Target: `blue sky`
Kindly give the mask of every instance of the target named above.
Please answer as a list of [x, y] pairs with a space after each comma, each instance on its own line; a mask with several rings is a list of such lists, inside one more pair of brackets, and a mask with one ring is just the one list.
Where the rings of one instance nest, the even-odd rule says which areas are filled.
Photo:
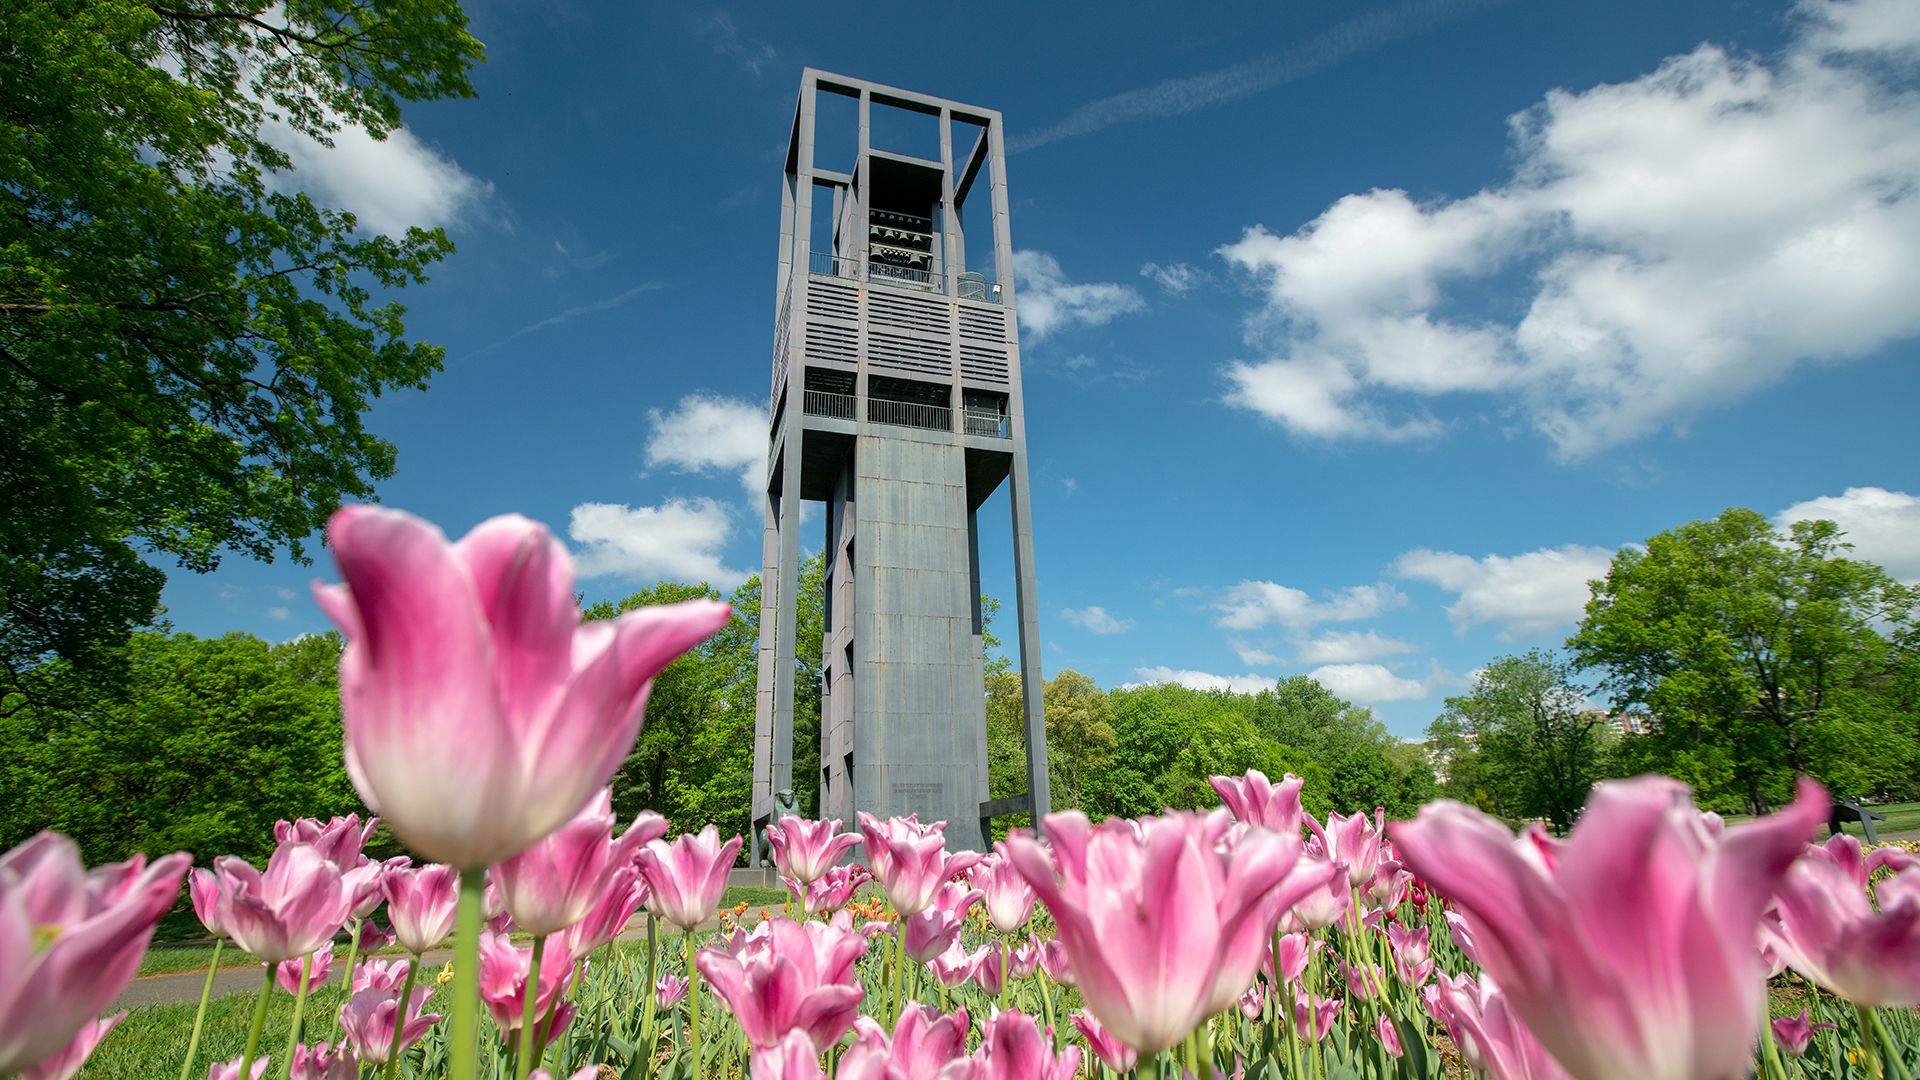
[[[486, 2], [468, 5], [474, 33], [489, 47], [474, 100], [416, 106], [384, 145], [346, 131], [331, 150], [292, 142], [296, 184], [380, 229], [443, 223], [460, 246], [428, 285], [404, 292], [412, 335], [448, 349], [432, 389], [382, 399], [369, 420], [400, 452], [382, 501], [425, 515], [456, 535], [492, 514], [518, 510], [570, 538], [589, 598], [623, 595], [663, 576], [735, 585], [759, 560], [758, 469], [763, 468], [780, 161], [804, 64], [1001, 109], [1007, 121], [1045, 670], [1080, 669], [1105, 686], [1160, 679], [1242, 687], [1309, 672], [1412, 737], [1495, 655], [1562, 641], [1614, 549], [1729, 506], [1841, 520], [1863, 555], [1920, 580], [1920, 364], [1920, 9], [1907, 0], [1803, 3], [1496, 3], [1029, 6], [1030, 10], [895, 5], [863, 22], [796, 7]], [[233, 560], [207, 577], [175, 571], [165, 597], [175, 627], [204, 635], [242, 629], [276, 640], [325, 627], [306, 589], [330, 567]], [[983, 537], [988, 591], [1013, 595], [1004, 527]]]

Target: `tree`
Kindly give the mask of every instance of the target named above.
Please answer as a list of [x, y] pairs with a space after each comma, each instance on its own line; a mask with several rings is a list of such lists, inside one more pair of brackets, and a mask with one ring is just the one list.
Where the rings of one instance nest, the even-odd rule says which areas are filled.
[[1245, 696], [1223, 691], [1198, 691], [1170, 683], [1110, 690], [1116, 744], [1108, 768], [1090, 780], [1086, 799], [1090, 816], [1156, 814], [1166, 808], [1197, 809], [1218, 805], [1218, 798], [1207, 781], [1211, 775], [1237, 775], [1255, 767], [1275, 778], [1291, 771], [1314, 778], [1318, 771], [1307, 765], [1305, 757], [1269, 738], [1247, 718], [1241, 703]]
[[186, 849], [203, 862], [222, 853], [260, 859], [272, 850], [275, 819], [365, 812], [344, 771], [337, 678], [342, 638], [334, 632], [275, 645], [243, 633], [214, 638], [142, 633], [123, 646], [130, 683], [123, 700], [92, 704], [80, 711], [22, 706], [0, 721], [0, 849], [9, 848], [44, 828], [72, 835], [90, 864], [123, 859], [137, 850], [153, 856]]
[[1572, 825], [1595, 781], [1605, 774], [1607, 717], [1583, 708], [1583, 697], [1566, 662], [1537, 649], [1521, 656], [1500, 657], [1480, 672], [1469, 694], [1447, 698], [1443, 714], [1429, 730], [1430, 741], [1447, 749], [1447, 793], [1507, 817], [1544, 818], [1555, 831], [1563, 833]]
[[1751, 509], [1729, 509], [1714, 520], [1692, 522], [1617, 553], [1605, 580], [1596, 583], [1581, 626], [1568, 643], [1578, 666], [1599, 671], [1617, 709], [1638, 708], [1652, 716], [1653, 732], [1624, 752], [1694, 784], [1707, 804], [1760, 812], [1790, 796], [1793, 776], [1803, 772], [1826, 782], [1840, 794], [1871, 795], [1911, 789], [1917, 751], [1908, 714], [1896, 702], [1912, 658], [1895, 641], [1912, 632], [1914, 594], [1875, 565], [1849, 558], [1838, 527], [1827, 521], [1796, 521], [1784, 535]]
[[1044, 714], [1047, 731], [1049, 780], [1053, 809], [1081, 809], [1090, 780], [1109, 767], [1117, 739], [1111, 724], [1113, 709], [1107, 697], [1088, 676], [1067, 669], [1045, 684]]
[[208, 572], [228, 553], [305, 558], [303, 542], [344, 499], [365, 499], [395, 469], [395, 448], [365, 430], [360, 416], [383, 391], [422, 387], [441, 364], [441, 349], [405, 339], [402, 306], [374, 294], [424, 280], [427, 267], [453, 250], [443, 231], [412, 228], [398, 239], [359, 232], [354, 217], [286, 189], [290, 158], [263, 134], [272, 125], [322, 140], [349, 124], [382, 138], [399, 124], [400, 102], [472, 95], [467, 70], [483, 53], [454, 0], [169, 0], [46, 0], [0, 7], [0, 335], [0, 506], [0, 698], [56, 700], [60, 682], [128, 676], [127, 634], [153, 621], [165, 575], [143, 556], [167, 556], [191, 571]]
[[1309, 810], [1360, 813], [1382, 806], [1394, 817], [1409, 817], [1436, 792], [1435, 772], [1423, 751], [1390, 735], [1370, 709], [1344, 701], [1310, 676], [1292, 676], [1257, 694], [1238, 696], [1246, 715], [1264, 735], [1294, 750], [1318, 769], [1303, 792]]

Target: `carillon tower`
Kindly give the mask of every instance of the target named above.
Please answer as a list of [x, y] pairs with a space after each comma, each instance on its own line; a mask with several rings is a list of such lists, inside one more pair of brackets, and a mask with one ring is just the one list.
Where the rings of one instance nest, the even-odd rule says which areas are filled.
[[[947, 820], [950, 849], [980, 849], [994, 816], [1030, 811], [1037, 822], [1049, 807], [1030, 504], [1001, 116], [995, 111], [809, 69], [805, 70], [785, 162], [776, 292], [758, 697], [752, 799], [754, 864], [781, 793], [792, 790], [797, 588], [802, 500], [824, 503], [825, 605], [819, 817], [853, 821], [855, 811]], [[1028, 791], [988, 801], [979, 560], [979, 507], [1007, 483], [1016, 578], [1014, 603], [1024, 706]], [[836, 106], [858, 130], [851, 160], [831, 160], [815, 146], [822, 106]], [[916, 153], [875, 145], [876, 126], [888, 132], [916, 127], [923, 135]]]

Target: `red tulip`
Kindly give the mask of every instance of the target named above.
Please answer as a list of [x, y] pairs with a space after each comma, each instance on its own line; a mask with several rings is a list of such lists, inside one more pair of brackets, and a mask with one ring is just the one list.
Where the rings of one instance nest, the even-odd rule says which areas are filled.
[[179, 852], [147, 864], [144, 856], [86, 871], [72, 839], [44, 831], [0, 857], [0, 1076], [29, 1069], [66, 1052], [135, 975], [159, 918], [174, 904], [191, 861]]
[[346, 584], [315, 587], [316, 601], [348, 637], [340, 676], [347, 770], [359, 792], [409, 847], [429, 858], [474, 871], [517, 853], [567, 822], [611, 776], [634, 744], [652, 679], [666, 664], [726, 623], [728, 606], [707, 600], [644, 608], [612, 621], [580, 622], [569, 554], [542, 526], [515, 515], [492, 518], [452, 545], [437, 528], [411, 515], [377, 506], [349, 506], [333, 515], [327, 537]]

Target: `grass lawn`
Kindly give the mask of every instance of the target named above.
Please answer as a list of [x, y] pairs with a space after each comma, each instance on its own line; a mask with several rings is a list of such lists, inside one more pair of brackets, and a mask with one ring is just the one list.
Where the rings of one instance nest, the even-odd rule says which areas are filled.
[[[1869, 806], [1871, 810], [1884, 816], [1886, 820], [1875, 822], [1876, 833], [1883, 834], [1920, 831], [1920, 802], [1899, 802]], [[1845, 831], [1855, 836], [1864, 837], [1864, 829], [1859, 822], [1849, 822], [1844, 827]], [[1725, 819], [1731, 824], [1751, 819], [1749, 815], [1731, 815]], [[1820, 830], [1820, 839], [1825, 839], [1826, 831], [1824, 827]]]

